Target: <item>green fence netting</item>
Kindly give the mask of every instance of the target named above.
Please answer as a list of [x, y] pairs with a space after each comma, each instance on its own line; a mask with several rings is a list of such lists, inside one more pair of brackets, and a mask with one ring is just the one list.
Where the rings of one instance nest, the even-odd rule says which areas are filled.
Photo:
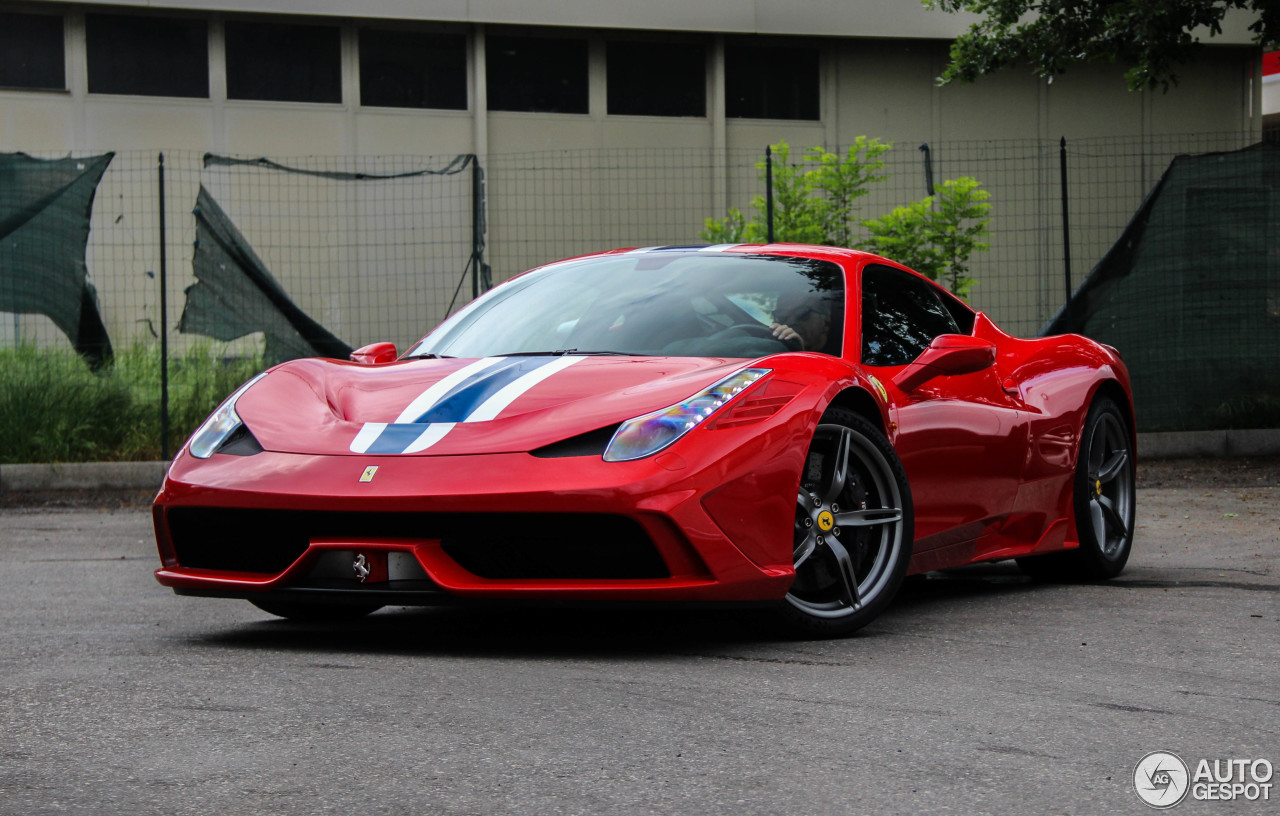
[[316, 356], [346, 358], [353, 349], [307, 315], [292, 301], [214, 198], [201, 186], [194, 212], [197, 234], [192, 268], [198, 283], [186, 288], [186, 303], [178, 328], [180, 332], [200, 334], [228, 342], [258, 331], [265, 339], [263, 362], [267, 365], [301, 357]]
[[1273, 427], [1280, 416], [1280, 143], [1262, 143], [1241, 150], [1176, 157], [1110, 251], [1106, 253], [1068, 303], [1045, 327], [1045, 333], [1078, 332], [1118, 348], [1131, 369], [1139, 428], [1146, 431]]
[[96, 368], [111, 358], [112, 350], [107, 331], [99, 314], [95, 290], [89, 282], [85, 258], [94, 198], [100, 181], [115, 154], [109, 153], [93, 157], [43, 160], [21, 153], [0, 154], [0, 312], [45, 315], [70, 339], [76, 350]]

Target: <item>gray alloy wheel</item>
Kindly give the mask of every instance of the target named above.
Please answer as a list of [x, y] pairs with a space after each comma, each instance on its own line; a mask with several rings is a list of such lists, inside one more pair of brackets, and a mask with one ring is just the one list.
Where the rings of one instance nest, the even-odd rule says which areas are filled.
[[784, 620], [795, 629], [809, 635], [841, 635], [851, 633], [878, 616], [900, 587], [911, 555], [913, 522], [910, 491], [902, 465], [882, 433], [862, 416], [839, 408], [830, 410], [816, 430], [805, 461], [797, 502], [793, 546], [796, 577], [782, 607]]
[[1131, 551], [1134, 531], [1136, 500], [1135, 463], [1131, 448], [1132, 440], [1126, 417], [1113, 400], [1105, 396], [1098, 396], [1091, 406], [1083, 428], [1074, 484], [1073, 506], [1079, 542], [1079, 548], [1064, 553], [1019, 559], [1018, 564], [1026, 572], [1036, 578], [1101, 580], [1116, 576], [1123, 570]]

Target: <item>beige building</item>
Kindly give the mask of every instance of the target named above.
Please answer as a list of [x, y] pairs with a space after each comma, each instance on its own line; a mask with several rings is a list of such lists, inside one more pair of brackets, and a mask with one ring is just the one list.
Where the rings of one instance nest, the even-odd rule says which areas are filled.
[[[145, 199], [154, 182], [145, 172], [156, 150], [170, 153], [177, 212], [189, 211], [199, 182], [216, 194], [219, 181], [197, 165], [203, 152], [256, 157], [346, 157], [353, 168], [393, 156], [449, 157], [474, 153], [488, 172], [488, 258], [499, 280], [533, 264], [569, 253], [629, 244], [694, 241], [702, 219], [745, 204], [758, 187], [752, 162], [768, 143], [840, 148], [862, 134], [895, 142], [917, 163], [917, 144], [1057, 144], [1057, 140], [1119, 137], [1162, 146], [1129, 167], [1106, 172], [1135, 206], [1169, 157], [1160, 152], [1174, 134], [1224, 134], [1230, 147], [1256, 140], [1262, 128], [1260, 59], [1239, 19], [1171, 93], [1129, 93], [1115, 66], [1088, 66], [1048, 82], [1009, 71], [970, 86], [937, 86], [950, 41], [970, 20], [924, 8], [918, 0], [652, 0], [640, 4], [591, 0], [364, 0], [182, 0], [112, 4], [35, 0], [0, 4], [0, 151], [27, 151], [42, 156], [118, 151], [98, 201]], [[237, 204], [229, 187], [219, 200], [302, 308], [352, 344], [388, 337], [405, 343], [444, 316], [461, 264], [398, 260], [347, 246], [331, 257], [285, 250], [308, 242], [265, 235], [272, 214]], [[1032, 331], [1061, 302], [1054, 240], [1024, 237], [1056, 225], [1056, 168], [1041, 155], [984, 178], [998, 219], [973, 298], [1019, 331]], [[156, 266], [151, 251], [120, 249], [153, 234], [153, 215], [143, 212], [95, 214], [89, 264], [113, 338], [135, 335], [157, 307], [136, 270]], [[170, 328], [190, 282], [190, 227], [179, 224], [173, 237]], [[324, 235], [352, 228], [366, 234], [392, 213], [316, 212]], [[364, 287], [312, 285], [323, 265], [385, 278], [381, 297]], [[1102, 244], [1123, 225], [1123, 214], [1091, 219], [1084, 201], [1081, 223]], [[416, 300], [406, 295], [426, 265], [438, 279]], [[39, 317], [23, 315], [12, 336], [43, 336]], [[681, 156], [665, 176], [652, 171], [668, 155]], [[457, 229], [468, 231], [470, 214], [462, 201]], [[567, 152], [592, 158], [583, 164], [559, 163]], [[531, 168], [553, 165], [560, 172], [533, 177]], [[535, 218], [560, 202], [556, 217]], [[575, 171], [591, 178], [570, 185]], [[395, 313], [389, 324], [370, 317]]]

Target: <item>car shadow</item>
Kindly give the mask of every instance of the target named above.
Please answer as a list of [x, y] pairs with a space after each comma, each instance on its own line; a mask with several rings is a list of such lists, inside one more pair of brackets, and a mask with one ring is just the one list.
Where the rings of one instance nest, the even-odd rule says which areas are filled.
[[[302, 623], [265, 617], [233, 628], [191, 636], [191, 643], [232, 648], [354, 654], [407, 654], [513, 658], [528, 657], [589, 657], [600, 659], [669, 655], [700, 655], [723, 648], [750, 651], [750, 647], [796, 645], [823, 640], [793, 636], [780, 627], [768, 608], [618, 607], [463, 606], [459, 607], [389, 607], [359, 621], [338, 623]], [[918, 636], [921, 626], [933, 626], [948, 616], [942, 614], [991, 597], [1008, 597], [1051, 589], [1020, 574], [1012, 564], [978, 566], [910, 578], [883, 615], [852, 637], [840, 642], [854, 643], [894, 637], [905, 626]]]

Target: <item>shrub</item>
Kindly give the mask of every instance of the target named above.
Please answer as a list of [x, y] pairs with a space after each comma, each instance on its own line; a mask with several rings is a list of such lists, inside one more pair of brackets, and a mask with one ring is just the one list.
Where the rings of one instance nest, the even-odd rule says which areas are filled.
[[[893, 145], [859, 135], [844, 157], [816, 146], [807, 149], [800, 164], [791, 164], [788, 143], [773, 144], [774, 241], [827, 245], [871, 250], [946, 284], [953, 293], [965, 299], [975, 281], [969, 274], [969, 259], [973, 252], [988, 250], [989, 195], [975, 179], [965, 177], [944, 181], [936, 194], [894, 209], [880, 218], [857, 220], [858, 200], [870, 192], [870, 185], [890, 177], [879, 173], [885, 165], [882, 157]], [[733, 207], [725, 219], [706, 219], [700, 237], [714, 243], [763, 243], [768, 239], [767, 208], [764, 196], [756, 195], [751, 202], [752, 217]], [[764, 160], [756, 163], [762, 181], [766, 180], [769, 165]], [[865, 228], [871, 237], [859, 240], [854, 234], [855, 225]]]
[[945, 181], [936, 194], [895, 210], [880, 218], [863, 222], [872, 234], [866, 246], [935, 280], [945, 282], [953, 294], [965, 298], [975, 281], [970, 277], [968, 260], [974, 251], [985, 251], [989, 245], [981, 239], [988, 235], [989, 195], [974, 178], [963, 177]]
[[[70, 349], [23, 346], [0, 350], [0, 463], [153, 460], [160, 459], [160, 354], [157, 346], [135, 346], [116, 353], [114, 364], [95, 373]], [[225, 358], [212, 345], [199, 345], [170, 358], [170, 454], [227, 395], [261, 368], [261, 358]]]

